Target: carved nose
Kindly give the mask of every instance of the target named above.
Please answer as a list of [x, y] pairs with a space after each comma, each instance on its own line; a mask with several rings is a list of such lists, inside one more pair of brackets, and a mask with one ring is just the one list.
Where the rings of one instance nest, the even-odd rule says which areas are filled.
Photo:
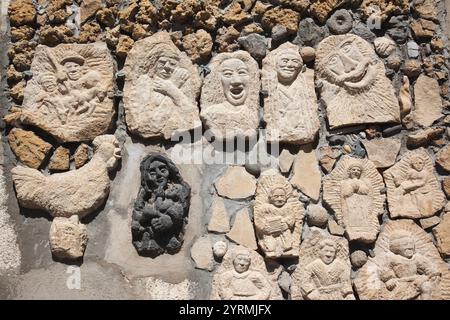
[[358, 63], [349, 57], [345, 55], [341, 55], [340, 57], [344, 67], [345, 72], [347, 73], [352, 71], [356, 68], [357, 64]]

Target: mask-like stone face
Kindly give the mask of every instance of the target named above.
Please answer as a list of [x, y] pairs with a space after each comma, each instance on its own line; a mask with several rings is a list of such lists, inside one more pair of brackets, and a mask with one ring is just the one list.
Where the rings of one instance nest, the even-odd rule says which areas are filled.
[[349, 168], [349, 176], [350, 178], [354, 178], [359, 179], [361, 175], [362, 171], [360, 167], [358, 166], [353, 166]]
[[178, 64], [178, 61], [172, 58], [168, 57], [161, 57], [157, 60], [155, 68], [156, 75], [165, 80], [169, 79], [174, 71]]
[[57, 81], [55, 76], [48, 75], [43, 77], [40, 82], [42, 86], [43, 89], [47, 92], [55, 92], [57, 89]]
[[236, 271], [236, 272], [241, 273], [246, 272], [249, 268], [251, 261], [249, 255], [243, 254], [238, 254], [234, 260], [233, 259], [233, 264]]
[[297, 77], [300, 71], [302, 66], [302, 62], [301, 58], [299, 54], [295, 54], [292, 52], [287, 52], [279, 56], [276, 66], [277, 71], [278, 79], [281, 83], [292, 83]]
[[70, 61], [69, 61], [64, 64], [64, 68], [66, 72], [69, 79], [73, 81], [79, 80], [80, 79], [82, 74], [81, 71], [81, 67], [78, 63]]
[[410, 239], [407, 238], [403, 239], [400, 245], [400, 247], [399, 254], [403, 256], [404, 257], [409, 259], [413, 257], [415, 252], [414, 242]]
[[330, 245], [325, 245], [320, 251], [320, 257], [323, 262], [328, 265], [334, 261], [336, 255], [336, 251], [334, 247]]
[[244, 62], [238, 59], [233, 58], [225, 60], [222, 64], [221, 71], [221, 81], [223, 88], [224, 94], [228, 102], [229, 102], [233, 105], [238, 106], [244, 104], [247, 97], [248, 91], [248, 84], [250, 80], [250, 77], [248, 69]]
[[163, 163], [159, 161], [154, 161], [150, 166], [149, 170], [146, 173], [146, 177], [149, 184], [150, 185], [161, 188], [165, 186], [166, 186], [168, 179], [169, 175], [169, 171], [166, 165], [166, 164]]
[[287, 200], [286, 195], [284, 190], [280, 188], [276, 188], [278, 189], [273, 190], [270, 198], [271, 203], [275, 206], [279, 208], [283, 207], [286, 203]]
[[213, 248], [213, 252], [214, 254], [217, 258], [221, 258], [226, 254], [227, 250], [228, 247], [226, 242], [222, 241], [218, 241], [214, 244]]
[[425, 165], [425, 164], [424, 160], [418, 157], [417, 157], [413, 159], [411, 165], [414, 169], [420, 172], [421, 171], [422, 171]]

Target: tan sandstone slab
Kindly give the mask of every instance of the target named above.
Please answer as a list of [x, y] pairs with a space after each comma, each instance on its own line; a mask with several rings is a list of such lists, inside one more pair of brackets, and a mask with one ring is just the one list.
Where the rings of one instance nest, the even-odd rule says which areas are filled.
[[233, 225], [232, 229], [226, 234], [227, 238], [228, 238], [236, 243], [244, 246], [250, 249], [255, 250], [257, 249], [257, 245], [253, 225], [249, 216], [248, 209], [244, 208], [237, 212]]
[[438, 226], [433, 229], [433, 233], [436, 239], [437, 245], [437, 247], [442, 256], [446, 257], [450, 256], [450, 212], [449, 214], [448, 212], [444, 214], [441, 222]]
[[23, 163], [28, 166], [32, 168], [38, 169], [42, 164], [48, 154], [52, 148], [52, 145], [46, 142], [40, 138], [32, 132], [17, 128], [13, 128], [10, 132], [8, 136], [9, 145], [14, 153], [19, 159]]
[[283, 149], [283, 150], [278, 158], [280, 171], [283, 173], [288, 173], [290, 170], [294, 161], [295, 157], [295, 155], [291, 154], [289, 150], [287, 149]]
[[328, 122], [331, 128], [341, 127], [351, 125], [370, 123], [400, 122], [400, 112], [399, 103], [390, 80], [386, 77], [384, 63], [376, 54], [373, 48], [367, 41], [356, 35], [347, 34], [326, 37], [319, 45], [316, 52], [316, 78], [321, 86], [320, 97], [326, 103]]
[[437, 225], [441, 222], [441, 219], [437, 216], [432, 216], [432, 217], [421, 219], [419, 221], [420, 224], [423, 229], [428, 229]]
[[69, 149], [59, 146], [55, 151], [50, 161], [49, 168], [50, 170], [55, 171], [64, 171], [69, 170], [70, 164], [70, 153]]
[[442, 149], [437, 153], [436, 158], [436, 163], [443, 169], [448, 172], [450, 172], [450, 145], [448, 145]]
[[386, 168], [392, 166], [395, 162], [397, 156], [400, 150], [401, 144], [401, 140], [392, 138], [379, 138], [381, 139], [365, 140], [362, 142], [367, 152], [369, 160], [371, 160], [377, 168]]
[[424, 75], [421, 75], [417, 80], [414, 86], [414, 92], [415, 100], [414, 109], [412, 114], [415, 123], [424, 127], [428, 127], [432, 125], [432, 123], [438, 119], [442, 116], [442, 101], [440, 95], [440, 90], [439, 83], [434, 79]]
[[211, 271], [213, 270], [214, 266], [213, 259], [214, 261], [211, 239], [207, 236], [203, 236], [198, 239], [192, 246], [190, 251], [191, 257], [194, 261], [196, 268]]
[[207, 227], [209, 232], [225, 233], [230, 230], [230, 219], [227, 211], [225, 207], [224, 200], [220, 197], [215, 196], [211, 207], [212, 213]]
[[255, 177], [251, 175], [246, 171], [244, 167], [236, 166], [232, 166], [227, 168], [225, 172], [215, 183], [216, 190], [219, 195], [231, 199], [245, 199], [250, 197], [254, 195], [256, 188], [256, 181]]
[[303, 193], [314, 200], [318, 201], [321, 187], [321, 175], [317, 159], [315, 152], [310, 145], [306, 145], [301, 148], [294, 161], [293, 168], [293, 175], [290, 180], [291, 184], [298, 189]]
[[53, 255], [61, 259], [70, 259], [70, 260], [82, 258], [87, 244], [88, 238], [86, 225], [79, 222], [79, 217], [75, 215], [69, 218], [61, 217], [55, 217], [51, 225], [49, 239], [50, 237], [50, 247]]
[[76, 149], [74, 156], [75, 166], [77, 169], [83, 166], [89, 159], [89, 150], [88, 145], [87, 145], [83, 143]]
[[196, 100], [200, 92], [201, 81], [196, 67], [185, 53], [180, 51], [172, 42], [169, 33], [162, 31], [144, 39], [135, 42], [127, 57], [124, 68], [125, 73], [124, 102], [126, 122], [128, 127], [131, 132], [145, 138], [160, 137], [169, 139], [178, 132], [184, 132], [192, 129], [200, 125], [199, 114]]
[[319, 148], [320, 155], [320, 159], [319, 161], [321, 166], [327, 173], [331, 172], [335, 164], [338, 159], [342, 154], [342, 152], [339, 148], [335, 148], [328, 146], [324, 146]]
[[297, 144], [302, 144], [309, 143], [313, 141], [319, 129], [320, 125], [318, 115], [318, 107], [314, 83], [314, 71], [309, 69], [303, 68], [303, 61], [299, 51], [299, 47], [289, 42], [286, 42], [274, 50], [269, 53], [263, 61], [262, 78], [262, 88], [267, 91], [267, 97], [265, 97], [264, 110], [264, 119], [267, 123], [266, 132], [266, 140], [269, 142], [283, 142]]

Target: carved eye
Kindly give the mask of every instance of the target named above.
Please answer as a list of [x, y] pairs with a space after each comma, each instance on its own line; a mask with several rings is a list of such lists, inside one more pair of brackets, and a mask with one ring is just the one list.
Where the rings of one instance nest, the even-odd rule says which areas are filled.
[[337, 56], [333, 56], [333, 58], [332, 56], [329, 62], [331, 65], [336, 65], [338, 62], [338, 58]]
[[239, 69], [241, 70], [238, 70], [238, 74], [241, 75], [247, 75], [248, 74], [247, 70], [243, 69]]
[[228, 70], [226, 70], [222, 72], [222, 75], [227, 78], [230, 78], [232, 75], [233, 74], [232, 71]]
[[347, 54], [350, 52], [351, 52], [352, 47], [351, 44], [347, 44], [342, 47], [342, 51]]

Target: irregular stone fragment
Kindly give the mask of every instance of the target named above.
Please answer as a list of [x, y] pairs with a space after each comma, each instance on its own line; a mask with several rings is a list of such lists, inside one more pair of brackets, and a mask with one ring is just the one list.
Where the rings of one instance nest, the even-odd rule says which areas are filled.
[[83, 217], [95, 211], [103, 205], [109, 193], [110, 181], [108, 173], [115, 168], [120, 157], [120, 149], [117, 139], [112, 135], [103, 135], [94, 139], [93, 143], [94, 149], [94, 155], [89, 163], [79, 169], [61, 173], [56, 173], [49, 176], [46, 176], [37, 170], [20, 166], [15, 167], [11, 171], [19, 203], [22, 207], [32, 209], [43, 210], [49, 213], [54, 217], [69, 217], [73, 215], [77, 215]]
[[332, 11], [342, 5], [346, 4], [350, 1], [348, 0], [317, 0], [319, 1], [314, 1], [310, 8], [311, 15], [322, 23], [324, 23]]
[[114, 113], [114, 107], [112, 95], [114, 88], [113, 76], [114, 72], [114, 65], [106, 45], [101, 43], [93, 44], [61, 44], [54, 48], [38, 45], [31, 69], [33, 77], [27, 84], [21, 117], [23, 123], [36, 126], [52, 135], [60, 142], [74, 142], [90, 140], [106, 132], [110, 127]]
[[395, 162], [397, 156], [400, 150], [401, 144], [401, 140], [393, 138], [380, 139], [364, 140], [362, 142], [367, 152], [369, 160], [371, 160], [377, 168], [386, 168], [392, 166]]
[[16, 42], [23, 40], [31, 40], [33, 37], [35, 33], [35, 29], [33, 27], [29, 26], [25, 25], [27, 26], [15, 27], [17, 28], [12, 27], [10, 31], [11, 31], [11, 41]]
[[387, 188], [387, 195], [390, 214], [391, 218], [403, 217], [410, 218], [426, 218], [432, 216], [445, 205], [445, 198], [434, 172], [433, 164], [430, 157], [425, 149], [421, 148], [403, 155], [400, 161], [395, 165], [383, 173]]
[[279, 162], [279, 167], [281, 172], [284, 173], [288, 173], [290, 170], [292, 166], [295, 157], [293, 154], [292, 155], [288, 149], [283, 149], [283, 150], [280, 155], [278, 160]]
[[227, 24], [232, 25], [236, 25], [243, 24], [249, 21], [251, 21], [251, 16], [248, 11], [252, 8], [251, 7], [247, 8], [241, 6], [243, 2], [239, 1], [233, 1], [227, 8], [222, 16], [222, 20]]
[[345, 230], [342, 226], [341, 226], [333, 219], [329, 218], [328, 223], [328, 230], [330, 234], [338, 236], [344, 236]]
[[388, 22], [388, 29], [386, 33], [395, 41], [399, 44], [404, 44], [408, 38], [409, 29], [408, 26], [409, 20], [408, 16], [404, 15], [399, 15], [401, 16], [392, 16]]
[[443, 189], [448, 199], [449, 197], [450, 199], [450, 177], [445, 177], [443, 181], [442, 182]]
[[214, 243], [213, 248], [213, 253], [216, 258], [221, 259], [223, 258], [226, 253], [228, 249], [228, 243], [224, 241], [218, 241]]
[[94, 16], [97, 12], [99, 10], [102, 8], [102, 1], [100, 0], [83, 0], [81, 4], [80, 10], [80, 14], [81, 24], [83, 24], [89, 19]]
[[343, 9], [335, 11], [332, 16], [327, 20], [327, 25], [332, 33], [335, 34], [343, 34], [347, 33], [352, 29], [353, 25], [353, 19], [348, 10], [344, 9]]
[[417, 80], [414, 87], [415, 102], [414, 109], [412, 113], [415, 123], [424, 127], [428, 127], [432, 125], [435, 120], [439, 119], [442, 115], [442, 101], [440, 95], [439, 84], [435, 79], [428, 77], [422, 74]]
[[211, 208], [211, 217], [209, 221], [208, 228], [207, 226], [209, 232], [225, 233], [230, 230], [230, 221], [223, 199], [220, 197], [214, 197], [213, 202]]
[[50, 246], [52, 254], [59, 259], [64, 259], [75, 260], [83, 257], [87, 244], [88, 238], [86, 225], [80, 223], [78, 215], [74, 215], [69, 218], [63, 217], [55, 217], [51, 225], [49, 239], [50, 237]]
[[204, 270], [211, 271], [214, 269], [212, 244], [209, 236], [202, 236], [195, 242], [191, 248], [190, 253], [191, 253], [191, 257], [194, 261], [196, 268]]
[[312, 230], [302, 243], [300, 247], [299, 265], [304, 267], [295, 270], [292, 276], [291, 294], [292, 300], [298, 300], [302, 299], [311, 300], [355, 300], [350, 277], [351, 273], [351, 267], [349, 259], [349, 250], [347, 240], [334, 236], [330, 236], [320, 229], [312, 228]]
[[441, 222], [437, 227], [433, 229], [433, 235], [435, 236], [437, 244], [437, 247], [439, 251], [443, 257], [447, 257], [450, 256], [450, 213], [446, 212], [443, 216], [443, 218]]
[[97, 12], [96, 17], [100, 24], [110, 28], [113, 28], [116, 22], [116, 17], [115, 10], [111, 8], [102, 8]]
[[307, 9], [310, 6], [311, 2], [310, 0], [281, 0], [279, 1], [281, 5], [291, 8], [301, 13]]
[[350, 259], [353, 267], [357, 268], [361, 268], [367, 261], [368, 259], [367, 255], [364, 251], [360, 250], [356, 250], [350, 255]]
[[406, 61], [403, 66], [402, 69], [405, 75], [411, 78], [415, 78], [422, 74], [422, 70], [420, 62], [415, 59], [410, 59]]
[[120, 35], [117, 41], [116, 54], [119, 58], [124, 59], [127, 57], [128, 53], [132, 50], [134, 42], [134, 40], [128, 36], [124, 35]]
[[276, 142], [282, 142], [296, 144], [303, 144], [312, 142], [315, 138], [320, 126], [318, 115], [318, 107], [314, 84], [314, 72], [309, 69], [303, 68], [303, 62], [299, 52], [299, 47], [289, 42], [286, 42], [273, 51], [263, 60], [262, 81], [262, 88], [268, 92], [267, 98], [265, 96], [264, 119], [267, 123], [266, 132], [266, 139], [269, 143]]
[[300, 50], [301, 58], [302, 56], [303, 61], [307, 63], [311, 62], [315, 60], [315, 49], [311, 47], [302, 47]]
[[8, 10], [8, 14], [10, 22], [12, 26], [19, 26], [29, 24], [30, 26], [34, 22], [36, 14], [36, 10], [32, 0], [14, 0], [16, 1], [11, 1]]
[[353, 158], [349, 156], [344, 156], [336, 167], [329, 176], [325, 179], [323, 189], [323, 196], [324, 200], [333, 210], [340, 226], [344, 227], [349, 240], [354, 240], [366, 243], [374, 242], [379, 231], [379, 225], [378, 216], [382, 214], [385, 196], [380, 193], [384, 186], [383, 180], [375, 166], [370, 160]]
[[62, 43], [66, 43], [70, 42], [71, 38], [74, 34], [72, 30], [68, 26], [64, 25], [51, 26], [49, 25], [45, 25], [40, 28], [40, 34], [39, 39], [41, 44], [49, 46], [55, 46]]
[[428, 128], [423, 130], [422, 130], [408, 134], [407, 139], [407, 146], [410, 147], [414, 147], [414, 148], [428, 144], [431, 140], [435, 140], [440, 138], [445, 131], [445, 129], [443, 128]]
[[354, 35], [349, 34], [345, 35], [330, 36], [320, 43], [316, 53], [316, 65], [317, 77], [322, 85], [321, 92], [321, 98], [326, 103], [328, 120], [331, 128], [367, 123], [400, 122], [400, 116], [399, 104], [390, 80], [386, 77], [384, 63], [376, 55], [369, 43]]
[[307, 209], [306, 213], [307, 219], [308, 224], [311, 226], [319, 227], [321, 228], [326, 226], [329, 219], [330, 218], [328, 213], [327, 210], [320, 205], [312, 204], [310, 204]]
[[239, 31], [238, 31], [232, 26], [231, 26], [227, 28], [223, 27], [217, 30], [217, 35], [215, 39], [216, 44], [217, 42], [218, 48], [218, 52], [231, 52], [239, 49], [238, 39], [240, 35]]
[[415, 300], [442, 299], [449, 289], [442, 286], [442, 280], [448, 276], [447, 266], [441, 258], [429, 235], [412, 220], [401, 219], [386, 222], [378, 238], [374, 250], [374, 258], [370, 259], [358, 272], [354, 284], [360, 299], [365, 300]]
[[417, 13], [420, 17], [425, 19], [437, 21], [437, 15], [438, 11], [437, 6], [437, 1], [435, 0], [414, 0], [411, 7], [413, 11]]
[[213, 44], [212, 39], [210, 34], [204, 30], [201, 29], [196, 31], [196, 33], [192, 33], [187, 35], [183, 38], [183, 47], [186, 52], [192, 61], [197, 61], [201, 60], [206, 59], [210, 56]]
[[235, 218], [232, 228], [226, 235], [227, 238], [240, 245], [242, 245], [250, 249], [255, 250], [257, 249], [257, 244], [255, 236], [254, 228], [249, 216], [248, 209], [244, 208], [237, 212]]
[[438, 26], [437, 24], [429, 20], [422, 19], [418, 19], [416, 20], [412, 20], [410, 24], [411, 29], [413, 34], [416, 39], [421, 40], [427, 40], [433, 37], [436, 33]]
[[11, 97], [16, 103], [20, 104], [23, 102], [24, 96], [24, 92], [26, 83], [25, 81], [21, 81], [13, 87], [11, 88], [9, 93]]
[[253, 209], [256, 234], [259, 246], [268, 258], [292, 257], [298, 256], [299, 244], [300, 244], [304, 217], [304, 210], [303, 205], [298, 199], [298, 195], [286, 178], [277, 173], [272, 175], [265, 175], [259, 180]]
[[335, 148], [328, 146], [324, 146], [319, 148], [320, 156], [320, 161], [319, 159], [320, 164], [325, 171], [327, 173], [331, 172], [337, 160], [342, 154], [342, 153], [339, 148]]
[[145, 138], [162, 137], [169, 139], [175, 134], [193, 129], [200, 124], [198, 109], [196, 103], [200, 88], [201, 82], [196, 69], [189, 58], [174, 45], [167, 32], [159, 32], [152, 36], [136, 42], [128, 55], [124, 69], [126, 76], [124, 91], [125, 116], [128, 128], [131, 132]]
[[436, 158], [436, 162], [441, 168], [447, 172], [450, 172], [450, 145], [448, 145], [442, 149], [437, 153]]
[[321, 27], [316, 24], [312, 18], [306, 18], [301, 20], [298, 29], [299, 29], [296, 37], [293, 43], [301, 46], [305, 46], [316, 47], [319, 42], [323, 40], [327, 33], [325, 27]]
[[281, 291], [278, 285], [278, 277], [281, 272], [280, 266], [277, 266], [274, 271], [270, 272], [266, 266], [263, 258], [257, 252], [241, 246], [237, 246], [229, 249], [223, 258], [222, 262], [213, 278], [210, 299], [215, 300], [275, 300], [282, 299]]
[[75, 152], [74, 157], [75, 166], [77, 169], [83, 166], [89, 159], [89, 149], [87, 145], [83, 143], [77, 148]]
[[70, 153], [69, 149], [59, 146], [55, 151], [50, 161], [49, 168], [52, 171], [65, 171], [69, 170], [70, 162]]
[[368, 25], [362, 22], [355, 22], [353, 26], [352, 33], [371, 43], [375, 42], [376, 36], [371, 30], [368, 26]]
[[203, 28], [209, 31], [213, 31], [216, 27], [216, 23], [217, 23], [216, 19], [213, 14], [207, 11], [199, 11], [196, 15], [194, 20], [194, 24], [195, 24], [197, 28]]
[[409, 41], [407, 44], [408, 56], [411, 58], [418, 58], [420, 53], [420, 49], [417, 43], [413, 41]]
[[396, 45], [394, 41], [387, 37], [380, 37], [375, 39], [374, 44], [376, 53], [381, 57], [385, 58], [392, 54], [395, 50], [396, 49]]
[[420, 224], [423, 229], [428, 229], [437, 225], [441, 222], [441, 219], [437, 216], [432, 216], [432, 217], [421, 219], [419, 221]]
[[39, 138], [39, 137], [32, 132], [17, 128], [13, 128], [10, 132], [8, 136], [9, 145], [14, 153], [19, 159], [22, 163], [32, 168], [38, 169], [42, 164], [50, 150], [52, 149], [52, 145]]
[[[401, 15], [409, 13], [409, 0], [363, 0], [361, 6], [364, 17], [369, 18], [374, 16], [381, 19], [381, 22], [384, 22], [389, 16], [394, 15]], [[370, 23], [370, 18], [367, 23]]]
[[263, 16], [261, 21], [263, 28], [270, 31], [275, 25], [279, 25], [284, 26], [289, 34], [294, 34], [297, 32], [299, 24], [299, 14], [296, 12], [290, 9], [277, 8], [273, 8], [266, 11]]
[[252, 33], [246, 36], [242, 37], [241, 36], [238, 40], [239, 44], [248, 52], [249, 52], [251, 56], [257, 60], [261, 60], [262, 59], [266, 56], [267, 46], [267, 41], [265, 37], [261, 35], [254, 33]]
[[403, 83], [400, 89], [399, 94], [399, 100], [401, 117], [403, 122], [405, 122], [405, 117], [411, 112], [412, 108], [412, 101], [410, 89], [410, 84], [409, 79], [407, 76], [403, 76]]
[[318, 162], [315, 154], [315, 150], [312, 149], [311, 145], [302, 146], [294, 161], [293, 168], [293, 175], [290, 180], [291, 184], [296, 188], [309, 197], [315, 201], [319, 200], [319, 196], [321, 187], [321, 175], [320, 170], [318, 166]]
[[239, 50], [231, 53], [222, 53], [215, 56], [211, 61], [208, 66], [211, 71], [205, 78], [201, 94], [201, 111], [200, 115], [204, 124], [211, 134], [218, 140], [233, 139], [236, 137], [254, 137], [259, 123], [259, 93], [260, 85], [258, 64], [247, 52]]
[[231, 199], [245, 199], [251, 197], [255, 194], [256, 186], [256, 181], [255, 177], [247, 172], [244, 167], [236, 166], [230, 166], [220, 178], [215, 182], [215, 186], [218, 194], [223, 197]]

